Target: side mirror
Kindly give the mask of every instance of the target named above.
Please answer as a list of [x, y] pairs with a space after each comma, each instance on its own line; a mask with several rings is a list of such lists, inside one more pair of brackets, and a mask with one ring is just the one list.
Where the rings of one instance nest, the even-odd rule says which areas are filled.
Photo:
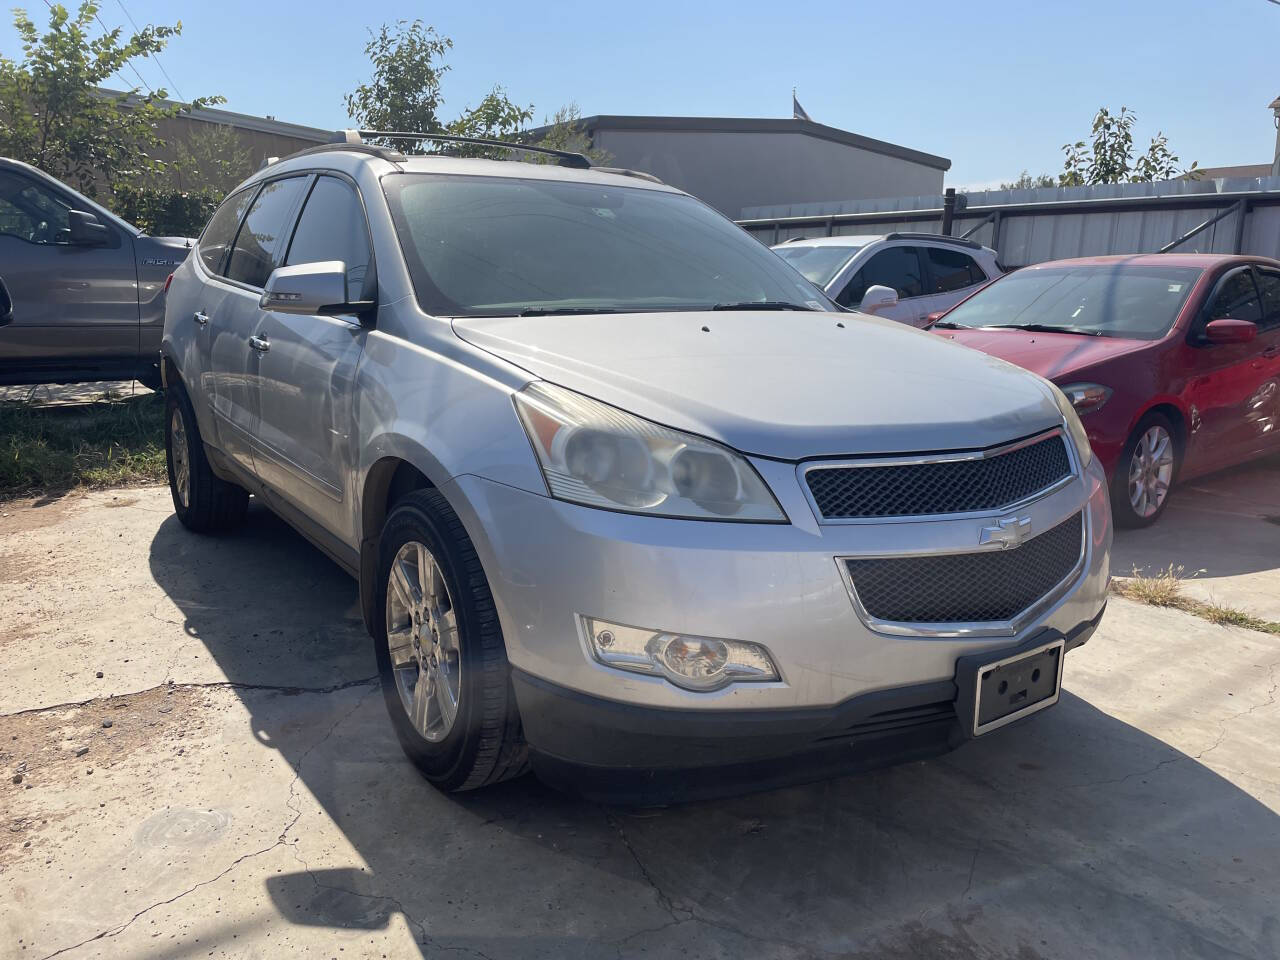
[[345, 262], [340, 261], [327, 261], [280, 267], [272, 271], [259, 302], [262, 309], [285, 313], [305, 315], [336, 315], [364, 313], [374, 306], [375, 301], [350, 300]]
[[1207, 342], [1215, 344], [1236, 344], [1252, 342], [1256, 337], [1258, 332], [1257, 324], [1251, 321], [1240, 320], [1229, 318], [1219, 318], [1209, 322], [1205, 329], [1205, 338]]
[[895, 289], [882, 285], [872, 285], [865, 293], [858, 308], [862, 313], [874, 314], [878, 311], [894, 306], [898, 303], [898, 297]]
[[11, 323], [13, 319], [13, 303], [9, 292], [2, 279], [0, 279], [0, 326], [5, 326]]
[[93, 213], [77, 210], [69, 210], [68, 214], [70, 238], [72, 245], [97, 246], [106, 245], [110, 239], [110, 231]]
[[935, 324], [942, 318], [946, 311], [935, 311], [926, 316], [923, 329], [927, 329], [931, 327]]

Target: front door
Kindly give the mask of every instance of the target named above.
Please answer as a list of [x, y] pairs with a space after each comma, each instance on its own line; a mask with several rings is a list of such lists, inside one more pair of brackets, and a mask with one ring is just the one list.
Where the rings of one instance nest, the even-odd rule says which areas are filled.
[[[299, 315], [260, 310], [254, 338], [259, 345], [255, 383], [258, 392], [255, 464], [259, 479], [340, 539], [352, 544], [355, 534], [350, 505], [354, 492], [349, 486], [355, 460], [354, 382], [365, 339], [365, 329], [356, 316]], [[371, 265], [370, 241], [364, 213], [353, 183], [327, 174], [316, 179], [303, 208], [284, 261], [288, 266], [339, 260], [346, 266], [349, 300], [374, 299]]]
[[922, 300], [924, 296], [924, 272], [918, 247], [897, 244], [876, 252], [856, 272], [836, 298], [840, 304], [857, 311], [868, 288], [875, 285], [885, 286], [895, 290], [898, 296], [898, 304], [878, 310], [874, 315], [915, 326], [922, 325], [925, 315], [922, 309]]
[[[1274, 402], [1267, 394], [1267, 383], [1274, 379], [1275, 371], [1268, 377], [1267, 359], [1263, 356], [1275, 343], [1274, 333], [1262, 330], [1262, 308], [1252, 269], [1246, 267], [1233, 270], [1221, 279], [1192, 327], [1189, 339], [1195, 350], [1195, 369], [1188, 382], [1188, 396], [1193, 412], [1193, 441], [1189, 456], [1205, 466], [1226, 465], [1258, 446], [1261, 437], [1267, 432], [1266, 417]], [[1222, 317], [1259, 323], [1259, 337], [1247, 343], [1217, 344], [1206, 342], [1203, 331], [1208, 322]]]
[[7, 169], [0, 171], [0, 270], [14, 303], [13, 323], [0, 329], [0, 376], [11, 381], [28, 382], [101, 371], [105, 378], [133, 372], [138, 356], [139, 322], [136, 273], [132, 238], [108, 222], [108, 243], [94, 246], [71, 243], [68, 213], [75, 207], [71, 197], [32, 177]]

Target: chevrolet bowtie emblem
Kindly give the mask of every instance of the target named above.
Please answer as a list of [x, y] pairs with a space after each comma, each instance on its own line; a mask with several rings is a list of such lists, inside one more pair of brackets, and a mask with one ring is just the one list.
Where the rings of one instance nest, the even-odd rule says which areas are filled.
[[999, 520], [996, 525], [983, 527], [980, 532], [980, 545], [998, 543], [1003, 550], [1018, 546], [1031, 535], [1031, 518], [1013, 516]]

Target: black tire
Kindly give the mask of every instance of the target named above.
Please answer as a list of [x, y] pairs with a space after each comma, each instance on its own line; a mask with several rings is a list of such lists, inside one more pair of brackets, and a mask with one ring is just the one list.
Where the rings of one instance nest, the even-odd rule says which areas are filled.
[[153, 365], [138, 372], [136, 379], [143, 386], [153, 391], [157, 391], [161, 390], [163, 385], [160, 370], [158, 365]]
[[[1116, 466], [1111, 484], [1111, 496], [1114, 520], [1118, 527], [1131, 528], [1143, 528], [1155, 523], [1166, 509], [1181, 465], [1181, 451], [1176, 429], [1169, 417], [1153, 410], [1141, 419], [1126, 442]], [[1154, 426], [1168, 434], [1172, 458], [1172, 465], [1168, 490], [1154, 511], [1144, 514], [1137, 511], [1130, 497], [1130, 474], [1139, 443]]]
[[[513, 690], [503, 636], [488, 582], [470, 538], [445, 498], [437, 490], [417, 490], [399, 499], [385, 522], [380, 538], [373, 638], [385, 702], [402, 749], [427, 780], [442, 790], [454, 792], [480, 788], [527, 772], [527, 752]], [[392, 667], [387, 636], [387, 597], [392, 565], [402, 546], [415, 540], [429, 550], [445, 582], [456, 620], [461, 667], [456, 718], [443, 738], [433, 743], [417, 730], [402, 701]]]
[[[183, 525], [194, 532], [212, 534], [230, 531], [239, 526], [245, 518], [249, 495], [243, 488], [217, 477], [211, 470], [200, 435], [195, 413], [184, 389], [179, 384], [171, 384], [165, 395], [165, 438], [168, 479], [175, 512]], [[185, 448], [189, 489], [185, 500], [179, 488], [178, 470], [175, 465], [175, 448], [178, 444]], [[181, 418], [181, 440], [175, 440], [176, 418]]]

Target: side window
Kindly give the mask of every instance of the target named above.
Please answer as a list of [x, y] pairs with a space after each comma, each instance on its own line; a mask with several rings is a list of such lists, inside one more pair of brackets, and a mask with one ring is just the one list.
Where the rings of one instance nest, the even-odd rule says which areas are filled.
[[921, 266], [918, 249], [914, 247], [892, 247], [875, 254], [859, 272], [862, 290], [857, 297], [858, 302], [870, 286], [881, 285], [896, 289], [899, 299], [921, 296], [924, 292]]
[[34, 244], [45, 245], [69, 243], [69, 206], [54, 194], [24, 178], [5, 172], [0, 172], [0, 235], [12, 236]]
[[284, 239], [293, 222], [291, 217], [307, 181], [306, 176], [296, 176], [266, 183], [254, 200], [236, 237], [226, 272], [227, 278], [258, 287], [263, 287], [271, 273], [282, 262], [285, 243]]
[[943, 293], [963, 289], [986, 280], [985, 275], [972, 257], [959, 251], [930, 247], [924, 248], [929, 261], [931, 280], [931, 293]]
[[1280, 328], [1280, 272], [1264, 269], [1257, 269], [1257, 280], [1261, 296], [1262, 314], [1260, 325], [1261, 329], [1268, 330]]
[[328, 261], [344, 261], [346, 269], [349, 294], [355, 299], [364, 299], [362, 292], [371, 257], [368, 231], [364, 211], [354, 190], [349, 184], [335, 177], [322, 176], [317, 181], [306, 202], [294, 233], [285, 262], [290, 265]]
[[217, 210], [206, 226], [199, 240], [199, 254], [205, 267], [215, 275], [219, 274], [227, 251], [235, 237], [236, 230], [247, 206], [252, 199], [256, 188], [249, 188], [227, 198]]
[[1206, 320], [1225, 318], [1252, 321], [1258, 324], [1261, 320], [1261, 310], [1257, 291], [1250, 269], [1241, 269], [1230, 275], [1222, 282], [1212, 300], [1206, 315]]

